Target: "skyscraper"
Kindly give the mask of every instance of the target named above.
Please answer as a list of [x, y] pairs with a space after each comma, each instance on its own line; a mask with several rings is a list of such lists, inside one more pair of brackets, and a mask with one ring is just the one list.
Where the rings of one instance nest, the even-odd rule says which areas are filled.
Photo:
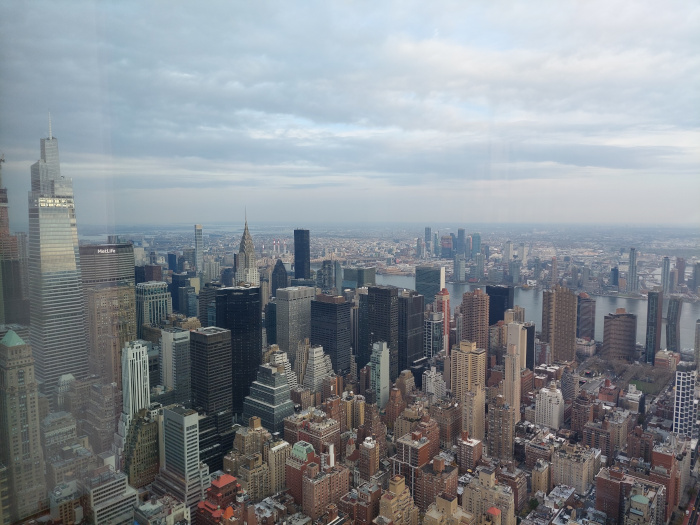
[[152, 281], [153, 282], [139, 283], [136, 287], [136, 310], [137, 336], [140, 338], [143, 334], [142, 327], [145, 325], [158, 326], [162, 320], [172, 313], [172, 298], [167, 283]]
[[370, 385], [375, 393], [377, 405], [380, 409], [384, 408], [389, 399], [390, 382], [389, 377], [390, 362], [389, 361], [389, 351], [386, 343], [382, 341], [373, 343], [373, 349], [370, 360], [370, 366], [371, 370], [370, 377]]
[[192, 406], [199, 411], [213, 414], [224, 411], [231, 411], [232, 405], [231, 379], [232, 371], [231, 335], [229, 330], [216, 327], [206, 327], [190, 332], [191, 388]]
[[444, 349], [443, 316], [442, 312], [431, 312], [426, 314], [424, 321], [423, 338], [423, 356], [429, 359], [433, 358]]
[[298, 343], [310, 337], [311, 325], [311, 303], [315, 295], [315, 288], [302, 286], [278, 289], [276, 299], [277, 343], [281, 350], [287, 353], [293, 365]]
[[9, 330], [0, 341], [0, 444], [0, 462], [7, 469], [8, 483], [6, 488], [9, 492], [9, 518], [14, 523], [38, 511], [46, 497], [46, 488], [44, 474], [44, 458], [41, 443], [37, 385], [35, 378], [33, 360], [31, 348], [13, 331]]
[[557, 262], [557, 258], [553, 256], [551, 260], [550, 281], [550, 288], [554, 288], [559, 282]]
[[248, 224], [246, 219], [243, 233], [241, 238], [238, 256], [236, 263], [236, 280], [237, 284], [249, 284], [253, 286], [259, 286], [260, 282], [254, 245], [252, 238], [248, 229]]
[[160, 347], [160, 352], [159, 356], [161, 377], [160, 384], [165, 387], [166, 391], [175, 391], [172, 398], [177, 403], [189, 404], [191, 399], [191, 369], [190, 346], [190, 331], [175, 327], [168, 327], [161, 330]]
[[295, 279], [310, 279], [311, 275], [310, 260], [310, 234], [309, 230], [303, 229], [294, 229], [294, 251]]
[[447, 289], [443, 288], [435, 297], [435, 311], [443, 313], [443, 348], [449, 356], [450, 327], [451, 319], [452, 318], [450, 304], [450, 295]]
[[698, 401], [695, 396], [695, 388], [697, 373], [695, 370], [680, 370], [676, 370], [674, 394], [674, 408], [673, 431], [683, 436], [693, 437], [696, 425], [698, 406]]
[[521, 376], [520, 357], [518, 345], [512, 344], [508, 344], [505, 359], [505, 380], [503, 384], [504, 399], [507, 405], [513, 410], [514, 424], [520, 421]]
[[203, 247], [203, 238], [202, 225], [196, 223], [194, 226], [195, 254], [195, 263], [197, 274], [201, 274], [204, 270]]
[[456, 399], [461, 400], [466, 392], [472, 392], [486, 387], [486, 350], [477, 346], [474, 342], [466, 341], [461, 341], [459, 346], [455, 346], [451, 355], [451, 366], [450, 368], [452, 393]]
[[488, 349], [489, 341], [488, 333], [489, 319], [490, 297], [480, 289], [477, 289], [472, 292], [465, 292], [462, 300], [461, 311], [463, 319], [462, 330], [462, 339], [468, 341], [475, 342], [478, 348]]
[[500, 321], [504, 320], [505, 316], [505, 311], [514, 307], [514, 286], [496, 286], [486, 285], [486, 293], [489, 297], [489, 317], [488, 322], [489, 326], [493, 325]]
[[83, 295], [72, 179], [61, 176], [57, 138], [53, 137], [49, 125], [49, 137], [41, 140], [41, 159], [31, 166], [31, 190], [29, 194], [29, 291], [31, 304], [30, 317], [30, 336], [32, 351], [35, 358], [36, 378], [43, 383], [45, 393], [52, 402], [59, 376], [72, 373], [78, 379], [87, 373], [87, 353]]
[[476, 255], [481, 253], [481, 236], [479, 232], [471, 234], [472, 240], [472, 244], [471, 257], [475, 259]]
[[578, 295], [577, 302], [577, 338], [587, 338], [591, 340], [595, 340], [595, 321], [596, 303], [595, 299], [590, 297], [587, 293], [583, 292]]
[[283, 366], [268, 364], [263, 364], [258, 367], [257, 379], [251, 384], [250, 395], [244, 399], [244, 415], [246, 419], [256, 416], [260, 418], [263, 427], [273, 433], [277, 432], [282, 433], [284, 429], [284, 419], [294, 413], [294, 404], [290, 398], [290, 387], [287, 380], [286, 373]]
[[647, 311], [646, 339], [645, 350], [645, 359], [647, 363], [654, 364], [655, 358], [655, 354], [660, 351], [661, 333], [662, 329], [663, 297], [663, 292], [658, 290], [648, 292]]
[[551, 289], [543, 291], [542, 314], [542, 323], [541, 340], [550, 344], [554, 363], [569, 362], [575, 360], [575, 352], [577, 305], [577, 298], [574, 292], [565, 287], [557, 285]]
[[629, 267], [627, 285], [627, 291], [634, 293], [638, 292], [639, 288], [638, 278], [637, 273], [636, 250], [633, 246], [629, 252]]
[[666, 335], [666, 346], [669, 351], [680, 353], [681, 348], [680, 333], [680, 321], [683, 304], [683, 298], [676, 296], [669, 299], [667, 312]]
[[489, 405], [487, 444], [489, 456], [504, 461], [510, 461], [513, 457], [513, 445], [515, 425], [515, 410], [507, 401], [503, 395], [497, 395], [494, 403]]
[[432, 231], [431, 227], [425, 227], [425, 246], [426, 252], [429, 256], [432, 254], [433, 250], [432, 248], [433, 244]]
[[637, 316], [628, 312], [623, 308], [618, 308], [615, 313], [611, 313], [605, 316], [604, 321], [603, 356], [607, 359], [619, 359], [631, 361], [635, 359]]
[[278, 289], [287, 287], [287, 272], [285, 267], [281, 259], [277, 259], [271, 275], [270, 287], [271, 289], [271, 295], [275, 298]]
[[122, 351], [122, 369], [123, 413], [132, 418], [141, 410], [149, 407], [150, 401], [149, 367], [148, 356], [148, 347], [145, 341], [137, 340], [126, 344]]
[[663, 293], [666, 295], [671, 293], [670, 265], [670, 261], [669, 257], [664, 257], [662, 260], [662, 269], [661, 280]]
[[403, 290], [398, 298], [398, 352], [399, 370], [401, 371], [409, 369], [415, 361], [423, 357], [423, 325], [424, 297], [416, 292], [411, 290]]
[[382, 341], [386, 343], [389, 349], [390, 367], [390, 381], [394, 382], [398, 377], [399, 373], [398, 358], [398, 288], [390, 286], [370, 286], [368, 290], [368, 318], [370, 343]]
[[340, 375], [346, 375], [350, 370], [351, 348], [350, 303], [346, 302], [342, 296], [334, 296], [319, 294], [311, 301], [310, 318], [310, 344], [315, 345], [320, 345], [330, 357], [333, 365], [333, 370]]
[[416, 274], [415, 281], [415, 290], [425, 297], [425, 304], [431, 304], [435, 299], [435, 295], [445, 288], [445, 267], [417, 266], [415, 270]]
[[249, 394], [250, 385], [256, 378], [258, 367], [261, 363], [262, 353], [262, 319], [260, 291], [259, 287], [230, 287], [217, 290], [216, 301], [216, 326], [230, 330], [231, 334], [232, 368], [232, 404], [234, 414], [242, 414], [244, 398]]

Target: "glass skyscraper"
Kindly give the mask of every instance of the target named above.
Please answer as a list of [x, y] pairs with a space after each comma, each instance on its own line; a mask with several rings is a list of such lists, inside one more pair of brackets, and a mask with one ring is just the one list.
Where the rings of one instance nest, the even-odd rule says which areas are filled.
[[72, 180], [61, 176], [57, 140], [49, 131], [49, 137], [40, 140], [41, 158], [31, 168], [31, 190], [29, 194], [29, 289], [31, 306], [30, 313], [30, 339], [35, 361], [37, 379], [43, 383], [43, 390], [52, 403], [59, 378], [65, 374], [71, 374], [80, 379], [87, 373], [87, 350], [80, 262]]

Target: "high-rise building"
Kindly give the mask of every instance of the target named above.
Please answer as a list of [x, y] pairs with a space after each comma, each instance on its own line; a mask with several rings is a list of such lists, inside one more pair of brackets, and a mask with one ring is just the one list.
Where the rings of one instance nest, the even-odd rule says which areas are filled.
[[284, 367], [279, 365], [265, 364], [259, 366], [257, 378], [250, 387], [250, 395], [244, 399], [244, 419], [256, 416], [260, 418], [262, 425], [272, 433], [284, 431], [284, 418], [294, 414], [294, 404], [290, 398], [290, 388]]
[[87, 373], [87, 352], [82, 283], [72, 179], [61, 176], [57, 140], [49, 131], [49, 137], [41, 140], [41, 159], [31, 166], [31, 190], [29, 196], [29, 256], [30, 336], [31, 346], [35, 361], [36, 378], [43, 384], [44, 392], [52, 403], [59, 377], [65, 374], [72, 374], [79, 379]]
[[281, 439], [276, 440], [265, 443], [263, 453], [269, 467], [270, 479], [270, 489], [272, 494], [276, 494], [286, 489], [286, 462], [290, 455], [292, 447], [288, 442]]
[[466, 269], [466, 261], [464, 255], [455, 255], [453, 262], [453, 281], [460, 283], [465, 281]]
[[195, 224], [194, 227], [195, 253], [195, 265], [197, 273], [200, 274], [204, 272], [204, 253], [202, 224]]
[[230, 331], [222, 328], [214, 327], [206, 327], [190, 332], [189, 342], [190, 346], [191, 374], [191, 392], [192, 406], [199, 411], [211, 414], [232, 410], [232, 394], [231, 389], [232, 367], [231, 336]]
[[503, 392], [505, 403], [512, 409], [514, 421], [514, 424], [520, 421], [521, 376], [519, 345], [513, 344], [508, 344], [505, 359], [505, 379], [503, 385]]
[[663, 311], [663, 291], [648, 291], [647, 312], [646, 339], [645, 350], [645, 361], [653, 365], [656, 353], [660, 351], [661, 347], [662, 317]]
[[666, 256], [662, 260], [662, 272], [661, 276], [662, 290], [665, 295], [666, 295], [672, 292], [671, 288], [670, 269], [670, 258]]
[[639, 291], [639, 285], [637, 273], [636, 248], [632, 247], [629, 251], [629, 267], [627, 283], [627, 290], [630, 292], [635, 293]]
[[495, 469], [487, 466], [479, 466], [474, 473], [466, 478], [462, 498], [462, 508], [478, 518], [478, 523], [499, 523], [503, 525], [516, 525], [514, 492], [510, 486], [497, 482]]
[[451, 320], [450, 295], [447, 289], [443, 288], [435, 297], [435, 311], [443, 313], [443, 348], [449, 356], [450, 326]]
[[445, 286], [445, 267], [417, 266], [415, 270], [415, 290], [420, 294], [424, 296], [426, 304], [431, 304], [435, 299], [436, 294], [440, 292]]
[[315, 345], [320, 345], [330, 357], [333, 365], [333, 370], [340, 375], [346, 375], [350, 370], [351, 348], [351, 321], [350, 314], [351, 304], [345, 301], [344, 296], [334, 296], [319, 294], [311, 301], [310, 320], [310, 344]]
[[212, 326], [215, 322], [215, 316], [216, 308], [215, 304], [216, 290], [223, 287], [222, 283], [218, 281], [212, 281], [204, 284], [200, 289], [198, 299], [199, 303], [198, 308], [198, 318], [202, 327]]
[[262, 355], [262, 320], [260, 287], [229, 287], [218, 289], [216, 297], [216, 326], [227, 329], [231, 332], [232, 370], [232, 402], [234, 414], [242, 414], [244, 398], [249, 394], [250, 385], [255, 381], [258, 367], [261, 363]]
[[140, 410], [148, 408], [150, 404], [150, 391], [148, 361], [148, 345], [145, 341], [137, 340], [126, 344], [122, 350], [122, 381], [123, 403], [123, 413], [130, 417], [134, 417]]
[[389, 399], [389, 393], [390, 387], [389, 372], [390, 368], [389, 351], [386, 342], [381, 341], [373, 343], [373, 349], [370, 361], [370, 386], [374, 391], [376, 397], [376, 401], [379, 408], [383, 410]]
[[595, 340], [595, 321], [596, 303], [595, 299], [590, 297], [587, 293], [583, 292], [578, 295], [577, 302], [577, 338]]
[[499, 321], [504, 321], [506, 310], [514, 308], [514, 286], [494, 286], [486, 285], [486, 294], [489, 298], [489, 317], [488, 322], [489, 326], [495, 324]]
[[168, 289], [167, 283], [153, 281], [136, 285], [136, 309], [137, 337], [143, 337], [143, 325], [158, 326], [168, 316], [172, 313], [172, 297]]
[[515, 412], [513, 406], [509, 405], [503, 395], [499, 395], [495, 397], [495, 402], [489, 405], [488, 420], [487, 446], [489, 456], [504, 461], [510, 461], [513, 457], [513, 450], [514, 428], [515, 420], [514, 416]]
[[424, 297], [416, 292], [411, 290], [403, 290], [398, 298], [398, 363], [400, 371], [407, 370], [413, 365], [415, 361], [423, 357], [423, 327]]
[[280, 349], [288, 354], [293, 364], [299, 342], [311, 337], [311, 303], [315, 296], [315, 288], [303, 286], [300, 287], [291, 287], [278, 289], [276, 298], [277, 342]]
[[153, 493], [160, 497], [169, 493], [192, 509], [204, 499], [205, 493], [210, 483], [210, 477], [207, 465], [200, 462], [199, 429], [199, 415], [195, 410], [187, 409], [178, 405], [163, 408], [162, 424], [164, 453], [164, 462], [158, 475], [152, 486]]
[[542, 314], [542, 323], [541, 340], [550, 344], [554, 362], [569, 362], [575, 360], [577, 303], [577, 297], [574, 292], [565, 287], [557, 285], [551, 289], [543, 291]]
[[390, 366], [390, 381], [394, 382], [398, 377], [399, 373], [398, 358], [398, 288], [390, 286], [370, 286], [368, 290], [368, 321], [370, 344], [381, 341], [385, 342], [389, 348]]
[[631, 361], [635, 359], [637, 316], [628, 312], [623, 308], [618, 308], [615, 313], [611, 313], [605, 316], [604, 321], [603, 356], [607, 359], [621, 359]]
[[697, 371], [693, 370], [679, 370], [676, 371], [675, 380], [674, 401], [673, 432], [684, 436], [691, 437], [696, 433], [696, 427], [698, 408], [698, 400], [695, 395], [695, 387], [697, 376]]
[[0, 342], [0, 443], [0, 463], [6, 468], [7, 484], [5, 488], [9, 494], [9, 518], [13, 523], [37, 512], [46, 498], [46, 487], [44, 475], [44, 459], [41, 442], [37, 383], [35, 379], [33, 358], [31, 348], [12, 330], [8, 330]]
[[480, 289], [477, 289], [472, 292], [465, 292], [462, 299], [461, 310], [463, 320], [462, 329], [462, 339], [469, 341], [475, 342], [478, 348], [487, 349], [489, 344], [489, 319], [490, 297]]
[[461, 341], [458, 346], [454, 347], [451, 354], [451, 364], [450, 368], [451, 378], [451, 387], [453, 395], [457, 400], [461, 400], [467, 392], [473, 392], [480, 389], [484, 389], [486, 385], [486, 349], [477, 347], [476, 343], [469, 341]]
[[426, 315], [424, 320], [423, 341], [423, 356], [429, 359], [433, 358], [444, 349], [443, 319], [444, 317], [441, 312], [431, 312]]
[[287, 283], [288, 277], [286, 269], [281, 259], [277, 259], [271, 275], [270, 288], [271, 296], [276, 297], [277, 291], [278, 289], [287, 287]]
[[303, 229], [294, 229], [294, 261], [295, 279], [310, 279], [311, 275], [310, 260], [310, 234], [309, 230]]
[[695, 361], [696, 367], [700, 367], [700, 318], [696, 322], [695, 330], [694, 351]]
[[134, 286], [135, 282], [134, 269], [135, 261], [133, 244], [129, 243], [83, 245], [79, 247], [81, 266], [81, 276], [83, 287], [87, 289], [102, 283], [117, 282], [124, 282]]
[[257, 261], [253, 241], [248, 228], [247, 220], [246, 219], [243, 233], [241, 238], [238, 256], [236, 263], [236, 284], [248, 284], [254, 286], [260, 286], [260, 279], [257, 266]]
[[557, 262], [557, 258], [553, 256], [551, 261], [550, 278], [550, 288], [553, 288], [558, 285], [559, 281]]
[[306, 343], [299, 343], [304, 350], [297, 358], [295, 362], [299, 371], [298, 378], [299, 382], [313, 393], [318, 393], [322, 391], [323, 382], [326, 378], [330, 377], [333, 372], [331, 359], [324, 351], [323, 347], [319, 346], [310, 346], [307, 339]]
[[160, 384], [169, 392], [175, 392], [172, 398], [175, 402], [189, 404], [191, 399], [191, 369], [190, 346], [190, 331], [179, 328], [170, 327], [161, 329], [160, 350]]
[[432, 235], [432, 231], [431, 227], [425, 227], [425, 233], [424, 238], [426, 253], [427, 253], [429, 257], [433, 252], [432, 248], [433, 242]]
[[682, 297], [675, 296], [669, 298], [667, 313], [666, 334], [666, 346], [668, 351], [679, 353], [681, 349], [680, 330], [680, 322], [683, 303]]
[[535, 424], [546, 426], [554, 430], [558, 430], [563, 422], [565, 406], [565, 404], [561, 390], [556, 387], [556, 383], [551, 382], [549, 387], [540, 389], [536, 396], [535, 409]]
[[481, 253], [481, 234], [477, 232], [471, 235], [472, 239], [472, 244], [471, 257], [474, 258], [479, 254]]

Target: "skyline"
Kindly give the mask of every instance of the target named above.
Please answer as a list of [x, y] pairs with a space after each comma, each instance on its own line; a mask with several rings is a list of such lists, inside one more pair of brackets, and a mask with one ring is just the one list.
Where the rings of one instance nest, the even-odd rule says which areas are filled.
[[94, 2], [63, 4], [13, 2], [0, 23], [3, 59], [0, 63], [0, 150], [7, 157], [2, 176], [9, 193], [12, 229], [26, 228], [30, 165], [35, 163], [38, 140], [48, 135], [48, 110], [53, 115], [53, 134], [60, 139], [63, 174], [74, 179], [79, 224], [116, 225], [237, 222], [247, 205], [251, 223], [284, 222], [303, 226], [330, 215], [340, 222], [509, 223], [700, 224], [695, 198], [700, 192], [698, 170], [700, 136], [697, 116], [699, 59], [696, 53], [700, 8], [688, 2], [672, 2], [661, 12], [651, 3], [536, 4], [506, 8], [481, 4], [441, 4], [437, 10], [421, 4], [353, 5], [234, 5], [214, 3], [196, 11], [182, 7], [139, 9], [135, 3], [105, 4]]

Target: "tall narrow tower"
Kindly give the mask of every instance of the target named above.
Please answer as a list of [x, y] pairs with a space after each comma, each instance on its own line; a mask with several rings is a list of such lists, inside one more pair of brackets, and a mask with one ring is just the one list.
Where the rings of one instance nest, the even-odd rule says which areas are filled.
[[72, 180], [61, 176], [57, 140], [49, 130], [49, 137], [40, 140], [41, 159], [31, 166], [31, 190], [29, 194], [29, 288], [31, 305], [30, 316], [30, 339], [35, 361], [37, 379], [43, 383], [44, 391], [52, 404], [59, 377], [65, 374], [72, 374], [79, 379], [87, 373], [87, 355], [82, 284]]
[[310, 279], [310, 234], [309, 230], [301, 229], [294, 229], [294, 253], [295, 275], [295, 279]]
[[647, 311], [646, 339], [645, 352], [645, 359], [647, 363], [654, 364], [655, 358], [655, 354], [660, 351], [661, 333], [662, 329], [663, 295], [662, 291], [658, 290], [648, 292]]
[[237, 284], [249, 284], [253, 286], [259, 286], [260, 282], [254, 246], [253, 241], [248, 228], [247, 220], [246, 220], [243, 234], [240, 243], [237, 265], [236, 278]]
[[202, 225], [197, 224], [194, 226], [195, 246], [195, 260], [196, 270], [198, 274], [202, 273], [204, 269], [203, 254], [203, 236]]
[[627, 288], [629, 292], [637, 293], [639, 289], [637, 272], [636, 253], [636, 249], [632, 246], [629, 253], [629, 266]]
[[475, 342], [478, 348], [488, 349], [489, 342], [488, 337], [489, 315], [490, 297], [478, 288], [472, 292], [464, 292], [462, 301], [461, 310], [463, 321], [463, 330], [462, 339]]
[[554, 362], [572, 362], [575, 358], [576, 331], [577, 313], [577, 296], [568, 288], [557, 285], [550, 290], [543, 292], [542, 311], [542, 326], [541, 339], [551, 345], [552, 353]]

